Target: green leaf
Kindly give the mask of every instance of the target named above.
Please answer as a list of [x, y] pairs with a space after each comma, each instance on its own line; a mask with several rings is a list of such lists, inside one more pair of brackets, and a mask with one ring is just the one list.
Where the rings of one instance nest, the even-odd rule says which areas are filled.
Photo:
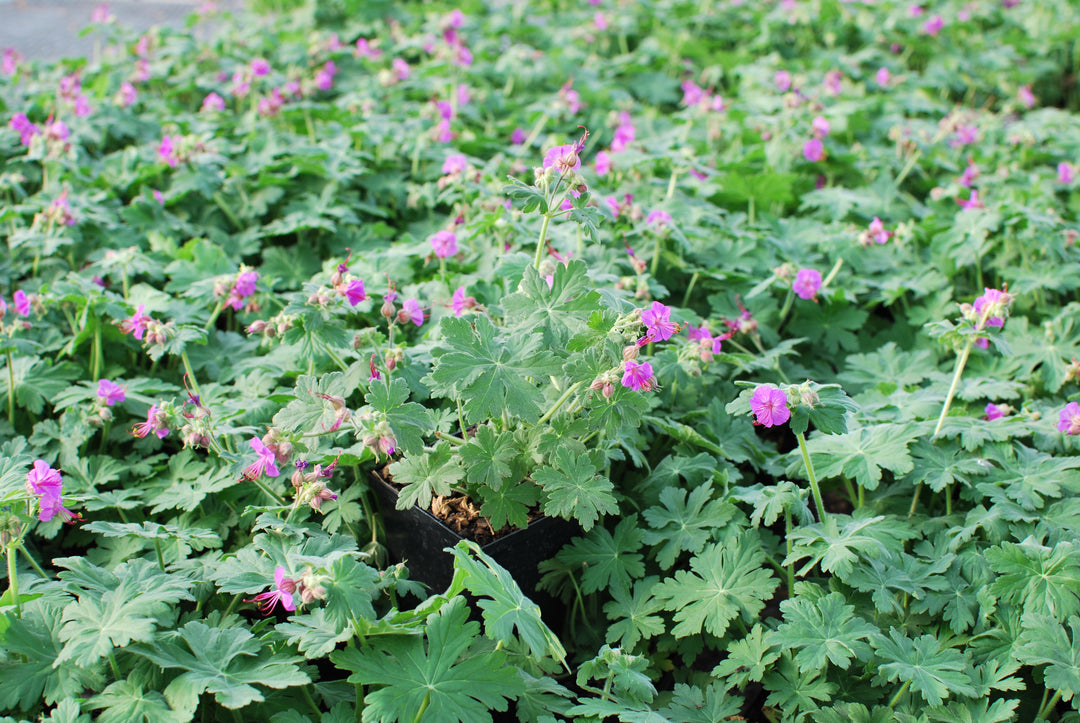
[[156, 690], [144, 691], [143, 687], [134, 681], [114, 681], [103, 691], [86, 701], [86, 706], [92, 710], [98, 709], [102, 711], [96, 719], [101, 723], [184, 723], [191, 718], [185, 712], [173, 710], [168, 704], [164, 696]]
[[418, 456], [407, 456], [388, 466], [388, 470], [396, 483], [404, 486], [395, 505], [399, 509], [407, 509], [415, 504], [429, 510], [433, 495], [446, 496], [452, 494], [455, 485], [461, 481], [465, 473], [464, 469], [459, 465], [460, 460], [446, 441], [437, 444], [435, 448]]
[[690, 561], [691, 571], [681, 570], [657, 586], [654, 594], [667, 610], [674, 611], [676, 624], [671, 632], [678, 638], [701, 633], [703, 629], [718, 637], [722, 637], [733, 619], [741, 613], [743, 620], [748, 622], [755, 619], [779, 583], [763, 565], [766, 556], [753, 535], [745, 533], [724, 543], [713, 543]]
[[617, 513], [617, 504], [612, 493], [614, 486], [610, 480], [597, 474], [597, 469], [586, 455], [576, 455], [564, 446], [556, 450], [551, 467], [546, 465], [536, 470], [531, 477], [543, 488], [545, 495], [544, 512], [548, 515], [577, 520], [586, 531], [592, 528], [600, 515]]
[[581, 573], [581, 591], [587, 594], [604, 589], [625, 591], [629, 590], [632, 580], [641, 576], [645, 570], [642, 556], [639, 552], [645, 534], [641, 529], [636, 515], [630, 515], [622, 520], [615, 528], [614, 534], [602, 527], [594, 527], [584, 536], [576, 537], [556, 555], [558, 561]]
[[818, 673], [808, 675], [798, 672], [796, 664], [785, 654], [778, 663], [762, 681], [763, 686], [771, 692], [765, 703], [793, 713], [799, 710], [808, 711], [818, 709], [818, 701], [831, 701], [837, 686]]
[[789, 538], [793, 543], [791, 552], [784, 561], [785, 566], [809, 558], [808, 562], [796, 573], [801, 576], [806, 575], [814, 566], [820, 564], [822, 571], [835, 573], [842, 579], [852, 572], [855, 562], [862, 556], [878, 556], [887, 551], [899, 552], [904, 541], [917, 536], [916, 532], [901, 519], [882, 516], [870, 516], [872, 512], [862, 507], [852, 516], [832, 514], [828, 516], [824, 522], [795, 528]]
[[732, 641], [727, 648], [727, 657], [712, 670], [712, 677], [723, 677], [728, 687], [744, 688], [751, 681], [760, 682], [773, 665], [780, 657], [781, 653], [772, 644], [772, 634], [766, 634], [765, 628], [760, 623], [756, 623], [745, 638]]
[[333, 562], [328, 571], [328, 578], [322, 583], [326, 590], [325, 619], [339, 631], [348, 630], [352, 621], [365, 620], [375, 620], [376, 614], [372, 603], [380, 591], [378, 584], [380, 580], [379, 571], [349, 555], [340, 557]]
[[670, 569], [680, 553], [687, 551], [697, 555], [711, 538], [713, 531], [721, 529], [731, 520], [736, 510], [734, 505], [721, 500], [713, 500], [711, 482], [697, 486], [688, 494], [686, 489], [675, 487], [666, 487], [660, 494], [660, 501], [663, 506], [649, 507], [643, 514], [651, 529], [643, 533], [643, 541], [651, 546], [661, 543], [659, 547], [654, 547], [656, 558], [663, 569]]
[[729, 695], [725, 687], [717, 682], [712, 682], [705, 688], [679, 683], [675, 684], [670, 704], [659, 711], [669, 720], [684, 723], [715, 723], [719, 721], [735, 720], [743, 705], [743, 699], [737, 695]]
[[652, 700], [656, 694], [656, 689], [646, 673], [649, 663], [648, 658], [632, 654], [619, 648], [612, 648], [605, 643], [594, 658], [583, 663], [578, 668], [576, 679], [578, 686], [585, 686], [590, 679], [605, 681], [605, 687], [620, 706], [632, 705], [636, 707]]
[[475, 315], [468, 318], [444, 318], [441, 323], [445, 347], [434, 349], [435, 365], [430, 375], [433, 396], [456, 396], [463, 401], [466, 420], [472, 424], [502, 417], [503, 411], [530, 422], [536, 422], [541, 415], [542, 391], [537, 384], [562, 370], [562, 364], [553, 353], [542, 348], [543, 338], [541, 334], [520, 332], [505, 338], [499, 337], [497, 329], [485, 315]]
[[[820, 480], [840, 476], [851, 479], [868, 491], [876, 490], [882, 477], [882, 469], [887, 469], [895, 475], [903, 475], [912, 470], [913, 462], [907, 447], [920, 433], [907, 425], [886, 423], [856, 429], [843, 434], [813, 435], [807, 443], [815, 470]], [[800, 455], [791, 467], [801, 470], [802, 460]], [[794, 469], [789, 468], [789, 473], [794, 473]]]
[[1080, 551], [1074, 543], [1067, 541], [1060, 542], [1052, 548], [1040, 544], [1031, 536], [1020, 543], [1003, 542], [1000, 546], [988, 548], [984, 555], [997, 575], [989, 590], [1002, 601], [1015, 603], [1024, 609], [1025, 614], [1046, 614], [1061, 620], [1080, 612]]
[[462, 540], [453, 549], [455, 560], [455, 569], [464, 573], [461, 580], [467, 590], [481, 598], [477, 604], [482, 609], [486, 635], [503, 644], [512, 642], [515, 629], [536, 658], [550, 656], [565, 665], [566, 652], [558, 638], [542, 620], [539, 607], [525, 596], [510, 573], [484, 553], [474, 542]]
[[505, 297], [503, 301], [503, 306], [511, 323], [516, 327], [531, 332], [538, 331], [542, 333], [545, 348], [565, 348], [571, 337], [585, 330], [591, 313], [598, 308], [600, 294], [592, 288], [585, 261], [572, 259], [566, 264], [556, 264], [550, 287], [547, 280], [531, 266], [525, 269], [518, 291]]
[[1052, 617], [1036, 612], [1026, 614], [1023, 623], [1023, 631], [1018, 639], [1015, 654], [1018, 660], [1027, 665], [1046, 665], [1044, 679], [1047, 687], [1061, 693], [1064, 700], [1069, 701], [1080, 692], [1080, 617], [1070, 616], [1067, 622], [1069, 630]]
[[65, 607], [62, 617], [64, 624], [59, 636], [66, 644], [53, 664], [58, 666], [70, 660], [81, 667], [88, 667], [111, 652], [114, 648], [125, 647], [134, 642], [150, 642], [153, 638], [159, 617], [181, 600], [195, 600], [192, 594], [193, 582], [182, 575], [165, 573], [147, 560], [138, 559], [119, 565], [112, 573], [91, 564], [83, 558], [58, 558], [53, 563], [70, 571], [59, 573], [67, 588], [79, 598]]
[[174, 637], [166, 638], [160, 636], [151, 643], [132, 646], [132, 650], [164, 668], [183, 670], [164, 690], [166, 698], [173, 709], [194, 711], [198, 697], [204, 693], [212, 693], [218, 703], [227, 708], [236, 709], [265, 699], [255, 684], [277, 689], [311, 683], [309, 677], [296, 666], [304, 659], [279, 651], [272, 652], [244, 628], [214, 628], [201, 621], [191, 621], [179, 629]]
[[848, 669], [853, 658], [865, 661], [871, 654], [871, 647], [867, 641], [872, 640], [879, 634], [878, 628], [856, 615], [854, 606], [844, 604], [845, 597], [840, 592], [834, 592], [814, 600], [799, 597], [782, 601], [780, 606], [785, 622], [778, 627], [772, 639], [785, 651], [797, 649], [794, 660], [801, 673], [825, 670], [827, 660], [842, 669]]
[[300, 651], [309, 659], [323, 658], [336, 648], [337, 644], [349, 640], [354, 634], [353, 628], [346, 626], [343, 630], [335, 623], [327, 620], [325, 611], [322, 607], [313, 609], [310, 613], [301, 615], [292, 615], [287, 622], [276, 624], [275, 629], [284, 635], [290, 644], [297, 644]]
[[467, 471], [466, 478], [470, 483], [483, 485], [498, 490], [504, 481], [511, 476], [510, 462], [516, 457], [512, 432], [496, 432], [490, 424], [483, 424], [478, 427], [474, 436], [470, 437], [467, 443], [458, 450]]
[[661, 606], [652, 595], [658, 579], [655, 575], [635, 582], [632, 595], [627, 587], [617, 586], [611, 589], [612, 601], [605, 603], [603, 609], [608, 619], [617, 621], [608, 627], [605, 640], [610, 644], [617, 644], [621, 647], [632, 650], [638, 641], [654, 637], [663, 633], [665, 629], [664, 619], [654, 614], [660, 610]]
[[881, 680], [909, 682], [912, 691], [920, 694], [927, 703], [934, 706], [941, 705], [944, 699], [951, 695], [974, 696], [975, 692], [967, 671], [968, 666], [964, 656], [957, 650], [950, 648], [942, 648], [939, 639], [928, 634], [912, 640], [895, 628], [890, 628], [889, 637], [880, 637], [875, 645], [877, 655], [886, 662], [880, 665], [878, 675]]
[[373, 380], [365, 400], [374, 410], [384, 415], [393, 432], [399, 448], [407, 454], [414, 454], [423, 449], [423, 437], [435, 430], [434, 419], [430, 411], [418, 403], [407, 401], [410, 395], [408, 383], [400, 377], [395, 377], [392, 381], [387, 378]]
[[274, 426], [291, 432], [321, 432], [331, 429], [336, 422], [338, 413], [326, 397], [347, 398], [355, 388], [357, 380], [340, 372], [333, 372], [316, 377], [301, 375], [297, 380], [293, 394], [295, 398], [285, 407], [274, 415]]
[[507, 699], [518, 697], [524, 684], [501, 650], [469, 651], [479, 631], [479, 624], [468, 620], [468, 611], [463, 598], [455, 597], [428, 618], [424, 636], [382, 637], [377, 643], [360, 649], [350, 648], [331, 653], [330, 659], [338, 667], [352, 672], [348, 679], [352, 683], [378, 687], [365, 695], [365, 720], [412, 723], [423, 708], [438, 713], [439, 720], [448, 722], [491, 721], [490, 710], [507, 711]]
[[542, 497], [542, 492], [537, 485], [529, 481], [525, 481], [518, 484], [505, 484], [496, 489], [489, 487], [483, 487], [478, 491], [482, 501], [481, 514], [488, 517], [493, 529], [498, 530], [508, 524], [518, 528], [528, 527], [530, 509], [537, 505]]
[[990, 466], [982, 459], [962, 456], [956, 446], [933, 442], [924, 439], [917, 442], [911, 450], [915, 461], [913, 470], [906, 478], [911, 484], [927, 484], [933, 492], [938, 492], [955, 483], [970, 485], [972, 477], [986, 475]]
[[1059, 499], [1066, 491], [1074, 496], [1080, 492], [1080, 457], [1053, 456], [1018, 443], [1010, 451], [1015, 453], [995, 452], [991, 457], [1001, 468], [990, 471], [986, 482], [978, 485], [979, 491], [988, 491], [991, 485], [1003, 488], [1007, 496], [1021, 505], [1024, 509], [1033, 511], [1043, 509], [1047, 499]]

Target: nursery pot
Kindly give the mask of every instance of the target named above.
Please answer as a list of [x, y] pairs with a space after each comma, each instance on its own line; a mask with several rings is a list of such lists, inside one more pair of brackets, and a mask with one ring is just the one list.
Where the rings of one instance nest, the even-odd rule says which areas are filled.
[[[382, 469], [375, 469], [370, 474], [371, 483], [380, 500], [388, 551], [393, 562], [406, 562], [411, 579], [427, 584], [431, 592], [444, 591], [450, 584], [453, 574], [453, 555], [444, 549], [458, 544], [463, 538], [428, 511], [415, 505], [403, 510], [396, 508], [399, 491], [384, 478]], [[481, 546], [481, 550], [509, 572], [526, 595], [545, 608], [551, 600], [545, 593], [536, 591], [541, 576], [538, 569], [540, 563], [554, 556], [580, 529], [576, 522], [545, 516], [534, 520], [525, 528], [515, 530]]]

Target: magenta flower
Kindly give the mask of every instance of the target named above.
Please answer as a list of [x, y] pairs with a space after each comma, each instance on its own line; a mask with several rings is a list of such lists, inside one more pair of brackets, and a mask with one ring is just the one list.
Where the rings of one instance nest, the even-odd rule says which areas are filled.
[[825, 156], [823, 142], [817, 138], [812, 138], [804, 144], [802, 152], [805, 159], [812, 162], [818, 162], [824, 159]]
[[1063, 162], [1058, 164], [1057, 169], [1057, 178], [1059, 184], [1066, 185], [1071, 185], [1074, 179], [1074, 170], [1070, 163]]
[[683, 99], [683, 104], [689, 107], [697, 106], [705, 97], [705, 91], [699, 86], [691, 80], [686, 80], [681, 85], [684, 94]]
[[145, 305], [140, 304], [137, 309], [131, 317], [120, 322], [119, 327], [123, 334], [132, 333], [135, 339], [142, 340], [144, 332], [152, 318], [144, 313]]
[[27, 473], [26, 490], [39, 498], [39, 520], [45, 522], [50, 521], [59, 513], [65, 521], [77, 520], [77, 515], [61, 505], [62, 482], [60, 471], [52, 469], [50, 465], [44, 461], [39, 459], [33, 463], [33, 469]]
[[970, 196], [968, 200], [956, 199], [956, 202], [965, 210], [973, 210], [984, 209], [985, 205], [980, 200], [977, 191], [973, 189], [970, 193]]
[[153, 432], [161, 440], [169, 434], [167, 415], [159, 408], [157, 404], [153, 404], [148, 411], [146, 421], [135, 425], [131, 432], [135, 437], [144, 438]]
[[664, 228], [672, 224], [672, 216], [666, 211], [657, 209], [650, 212], [646, 218], [646, 224], [652, 226], [654, 225], [660, 228]]
[[109, 22], [111, 18], [108, 4], [102, 3], [94, 8], [91, 14], [90, 22], [96, 24], [103, 24]]
[[595, 168], [597, 175], [602, 177], [608, 174], [611, 170], [611, 162], [609, 154], [605, 151], [600, 151], [596, 154], [595, 163]]
[[959, 184], [969, 189], [973, 184], [976, 179], [977, 180], [980, 174], [980, 170], [973, 160], [969, 159], [968, 165], [965, 169], [959, 180]]
[[653, 302], [650, 308], [642, 312], [641, 318], [647, 329], [644, 340], [648, 342], [666, 341], [679, 331], [679, 325], [670, 320], [670, 308], [659, 302]]
[[793, 290], [801, 299], [808, 300], [815, 300], [818, 291], [822, 285], [822, 278], [820, 272], [815, 269], [805, 268], [799, 270], [792, 285]]
[[451, 154], [446, 159], [442, 167], [442, 173], [449, 175], [463, 173], [468, 167], [468, 162], [467, 157], [463, 154]]
[[1057, 427], [1059, 431], [1069, 435], [1075, 435], [1080, 434], [1080, 405], [1076, 402], [1070, 402], [1059, 412], [1059, 421]]
[[15, 311], [19, 316], [28, 317], [31, 310], [31, 304], [29, 299], [25, 292], [21, 289], [14, 292], [13, 297], [13, 303]]
[[201, 108], [202, 112], [220, 112], [225, 110], [226, 105], [224, 98], [215, 92], [210, 92], [204, 99]]
[[836, 96], [840, 95], [842, 91], [842, 86], [843, 74], [838, 70], [831, 70], [826, 73], [823, 83], [827, 92], [831, 95]]
[[791, 88], [792, 82], [792, 76], [787, 70], [778, 70], [774, 76], [774, 84], [779, 91], [785, 93]]
[[23, 113], [14, 113], [8, 125], [14, 130], [20, 134], [20, 142], [25, 146], [29, 146], [34, 136], [39, 133], [39, 129], [37, 125], [29, 121], [28, 116]]
[[784, 424], [789, 420], [791, 414], [787, 405], [788, 401], [785, 392], [772, 384], [764, 384], [757, 387], [754, 391], [750, 401], [750, 405], [758, 424], [767, 427], [771, 427]]
[[345, 294], [351, 306], [356, 306], [359, 302], [367, 299], [363, 280], [355, 279], [348, 282], [345, 288]]
[[137, 100], [138, 95], [135, 86], [129, 82], [126, 81], [121, 84], [121, 87], [117, 97], [118, 104], [122, 107], [126, 108], [134, 104]]
[[0, 74], [8, 76], [13, 76], [17, 71], [18, 65], [23, 59], [23, 55], [13, 48], [6, 48], [3, 52], [2, 59], [0, 62]]
[[936, 14], [925, 21], [923, 28], [923, 32], [933, 37], [936, 37], [944, 26], [944, 20], [941, 15]]
[[1024, 85], [1019, 88], [1017, 93], [1018, 99], [1027, 109], [1032, 109], [1036, 104], [1037, 100], [1032, 90], [1031, 85]]
[[621, 380], [623, 386], [632, 390], [647, 392], [653, 390], [656, 385], [652, 367], [648, 362], [640, 363], [633, 360], [628, 360], [624, 362], [624, 373]]
[[395, 58], [392, 62], [392, 70], [395, 76], [400, 82], [408, 79], [410, 75], [410, 68], [407, 62], [400, 58]]
[[575, 144], [568, 144], [554, 147], [547, 152], [543, 161], [543, 166], [545, 169], [553, 167], [560, 173], [566, 173], [579, 170], [581, 165], [578, 149]]
[[608, 29], [609, 25], [605, 14], [601, 11], [597, 11], [593, 17], [593, 23], [596, 29], [600, 31], [604, 31]]
[[518, 127], [512, 132], [511, 139], [511, 143], [514, 145], [521, 145], [527, 139], [527, 135], [523, 128]]
[[117, 384], [107, 379], [100, 379], [98, 387], [97, 396], [106, 402], [106, 406], [112, 406], [118, 402], [123, 402], [126, 398], [126, 392], [124, 388]]
[[466, 309], [472, 309], [476, 307], [476, 299], [471, 296], [466, 296], [465, 289], [462, 285], [456, 289], [452, 297], [451, 307], [455, 316], [459, 318]]
[[276, 459], [274, 451], [270, 449], [257, 437], [252, 437], [249, 441], [249, 445], [258, 455], [258, 459], [244, 470], [244, 475], [250, 479], [255, 479], [261, 477], [264, 473], [268, 476], [277, 477], [280, 473], [275, 463]]
[[254, 58], [250, 64], [250, 68], [254, 76], [264, 76], [270, 73], [270, 65], [268, 61], [262, 58]]
[[456, 234], [450, 231], [444, 229], [439, 231], [432, 236], [429, 240], [436, 256], [442, 259], [456, 255], [458, 250]]
[[985, 414], [984, 419], [987, 421], [992, 421], [1004, 417], [1008, 408], [1004, 405], [1000, 406], [992, 403], [988, 403], [985, 408]]
[[157, 151], [161, 161], [174, 168], [178, 166], [180, 161], [177, 146], [182, 137], [179, 136], [164, 135]]
[[613, 152], [618, 152], [624, 150], [635, 140], [636, 134], [636, 128], [632, 122], [629, 113], [624, 111], [620, 116], [620, 122], [615, 131], [613, 140], [610, 147]]
[[876, 243], [880, 245], [887, 243], [892, 233], [884, 229], [883, 223], [879, 218], [875, 216], [869, 225], [865, 233], [867, 241]]
[[[1004, 291], [984, 287], [984, 294], [976, 298], [973, 303], [972, 308], [975, 314], [980, 320], [984, 314], [988, 315], [985, 321], [985, 326], [1004, 327], [1004, 318], [998, 314], [1004, 314], [1013, 299], [1012, 295]], [[985, 327], [980, 324], [977, 328], [981, 329]]]
[[978, 136], [978, 126], [970, 124], [961, 124], [955, 129], [954, 136], [950, 141], [951, 147], [960, 147], [976, 143]]
[[152, 190], [152, 196], [158, 204], [164, 206], [165, 204], [165, 199], [163, 193], [157, 189]]
[[416, 299], [406, 299], [402, 304], [402, 309], [398, 317], [403, 321], [410, 321], [417, 326], [422, 326], [425, 316], [423, 311], [419, 303]]
[[891, 74], [887, 67], [882, 67], [876, 72], [875, 79], [877, 84], [883, 88], [888, 87], [891, 80]]
[[828, 120], [822, 116], [816, 116], [812, 122], [812, 131], [815, 138], [824, 138], [830, 134], [830, 124]]
[[274, 589], [257, 595], [250, 600], [243, 601], [257, 603], [260, 611], [264, 615], [270, 614], [279, 602], [286, 611], [292, 612], [296, 610], [296, 606], [293, 595], [297, 588], [297, 581], [286, 577], [286, 568], [278, 565], [275, 570], [274, 583]]
[[381, 54], [381, 50], [372, 47], [369, 40], [365, 38], [358, 38], [356, 44], [355, 57], [365, 57], [371, 59], [378, 58]]

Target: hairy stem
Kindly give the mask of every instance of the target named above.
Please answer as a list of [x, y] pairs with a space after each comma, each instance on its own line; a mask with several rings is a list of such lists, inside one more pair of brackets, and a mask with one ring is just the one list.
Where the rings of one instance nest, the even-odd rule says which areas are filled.
[[542, 224], [538, 238], [536, 252], [534, 262], [534, 268], [539, 269], [543, 256], [543, 252], [546, 247], [546, 240], [551, 217], [550, 209], [548, 213], [544, 215]]
[[[790, 559], [793, 545], [792, 536], [792, 517], [790, 509], [785, 508], [784, 512], [785, 522], [785, 537], [786, 543], [787, 559]], [[788, 597], [794, 597], [794, 587], [795, 581], [794, 566], [792, 562], [787, 562], [785, 565], [787, 577]]]
[[911, 681], [908, 679], [889, 702], [889, 708], [894, 708], [903, 694], [907, 691], [910, 686]]
[[16, 560], [16, 549], [14, 545], [10, 544], [6, 548], [7, 558], [7, 569], [9, 581], [8, 589], [11, 597], [14, 603], [17, 617], [21, 617], [21, 606], [18, 589], [17, 569]]
[[798, 443], [804, 462], [818, 514], [819, 521], [824, 522], [827, 516], [817, 479], [806, 443], [805, 437], [803, 433], [799, 433], [796, 435]]
[[562, 395], [555, 401], [551, 407], [537, 422], [537, 426], [541, 425], [547, 422], [580, 387], [583, 383], [579, 381], [568, 387]]

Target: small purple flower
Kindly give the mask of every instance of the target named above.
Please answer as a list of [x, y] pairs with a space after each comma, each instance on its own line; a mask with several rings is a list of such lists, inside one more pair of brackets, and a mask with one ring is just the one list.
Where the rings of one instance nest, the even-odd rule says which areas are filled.
[[137, 101], [138, 95], [137, 91], [132, 83], [126, 81], [121, 84], [121, 87], [117, 97], [118, 103], [121, 107], [126, 108], [131, 106]]
[[578, 149], [575, 144], [568, 144], [554, 147], [547, 152], [543, 161], [543, 166], [545, 169], [553, 167], [560, 173], [566, 173], [579, 170], [581, 165]]
[[402, 304], [402, 309], [398, 316], [404, 321], [410, 321], [418, 327], [423, 324], [425, 317], [424, 313], [417, 299], [406, 299]]
[[459, 318], [466, 309], [471, 309], [476, 307], [476, 299], [471, 296], [466, 296], [465, 289], [462, 285], [456, 289], [452, 297], [451, 307], [455, 316]]
[[276, 465], [276, 456], [273, 450], [269, 449], [258, 437], [252, 437], [249, 441], [249, 445], [258, 455], [258, 459], [244, 470], [244, 475], [253, 479], [261, 477], [264, 473], [271, 477], [277, 477], [280, 473]]
[[969, 199], [965, 200], [960, 199], [956, 199], [957, 203], [965, 210], [974, 210], [983, 209], [986, 207], [979, 198], [977, 190], [973, 189], [970, 193]]
[[39, 129], [37, 125], [29, 121], [28, 116], [24, 113], [14, 113], [8, 125], [14, 130], [20, 134], [20, 141], [22, 145], [29, 146], [34, 136], [39, 133]]
[[602, 177], [608, 174], [611, 170], [611, 160], [609, 154], [605, 151], [600, 151], [596, 154], [595, 163], [595, 168], [597, 175]]
[[458, 253], [457, 238], [455, 233], [444, 229], [437, 232], [429, 239], [432, 247], [436, 256], [442, 259], [454, 256]]
[[397, 80], [402, 81], [407, 80], [410, 75], [410, 68], [407, 62], [400, 58], [395, 58], [392, 62], [392, 70]]
[[818, 291], [822, 285], [822, 278], [820, 272], [815, 269], [807, 268], [799, 270], [792, 285], [792, 289], [801, 299], [808, 300], [815, 300]]
[[523, 128], [518, 127], [512, 132], [511, 139], [511, 143], [514, 145], [521, 145], [525, 141], [527, 137], [526, 133]]
[[1007, 405], [1002, 405], [1000, 406], [993, 403], [988, 403], [985, 408], [985, 414], [984, 419], [987, 421], [992, 421], [1004, 417], [1008, 409]]
[[286, 577], [286, 568], [278, 565], [275, 570], [274, 586], [273, 590], [256, 595], [253, 599], [243, 601], [257, 603], [261, 613], [265, 615], [270, 614], [279, 602], [286, 611], [292, 612], [296, 610], [296, 606], [293, 595], [297, 588], [297, 581]]
[[653, 302], [650, 308], [642, 312], [641, 318], [647, 329], [645, 340], [649, 342], [664, 341], [671, 338], [679, 329], [679, 325], [669, 319], [671, 311], [669, 307], [659, 302]]
[[355, 279], [348, 282], [345, 288], [345, 294], [351, 306], [356, 306], [359, 302], [367, 299], [364, 283], [361, 279]]
[[969, 159], [969, 162], [959, 180], [959, 184], [969, 189], [973, 184], [976, 179], [977, 180], [980, 174], [980, 170], [973, 160]]
[[1032, 90], [1031, 85], [1024, 85], [1019, 88], [1017, 93], [1018, 99], [1027, 109], [1031, 109], [1036, 105], [1037, 100]]
[[818, 162], [824, 159], [825, 156], [823, 142], [817, 138], [812, 138], [804, 144], [802, 152], [805, 159], [812, 162]]
[[138, 340], [142, 340], [145, 329], [152, 318], [144, 313], [145, 305], [140, 304], [137, 309], [131, 317], [120, 322], [119, 325], [120, 330], [125, 334], [131, 333]]
[[63, 481], [59, 470], [52, 469], [50, 465], [44, 461], [39, 459], [33, 463], [33, 469], [27, 473], [26, 490], [39, 498], [39, 511], [38, 520], [45, 522], [50, 521], [59, 513], [66, 522], [77, 519], [76, 515], [62, 506], [61, 497]]
[[333, 87], [333, 81], [336, 74], [336, 65], [331, 61], [327, 61], [323, 68], [316, 73], [315, 80], [315, 84], [318, 89], [326, 91]]
[[822, 138], [827, 137], [830, 133], [830, 124], [828, 120], [822, 116], [816, 116], [812, 122], [812, 131], [815, 138]]
[[941, 15], [936, 14], [925, 21], [923, 28], [923, 32], [933, 37], [936, 37], [944, 26], [945, 22]]
[[1075, 435], [1080, 434], [1080, 405], [1076, 402], [1070, 402], [1059, 412], [1059, 421], [1057, 427], [1060, 432], [1070, 435]]
[[226, 105], [224, 98], [215, 92], [210, 92], [204, 99], [201, 108], [202, 112], [220, 112], [225, 110]]
[[628, 360], [624, 362], [624, 373], [621, 380], [623, 386], [634, 391], [639, 391], [648, 392], [655, 388], [655, 380], [652, 367], [648, 362], [639, 363], [633, 360]]
[[13, 76], [17, 71], [18, 65], [24, 57], [13, 48], [6, 48], [3, 52], [2, 59], [0, 62], [0, 74], [8, 76]]
[[836, 96], [840, 95], [842, 91], [843, 72], [836, 70], [831, 70], [826, 73], [823, 83], [827, 92], [831, 95]]
[[16, 314], [23, 317], [28, 317], [31, 310], [31, 304], [29, 299], [25, 292], [21, 289], [14, 292], [13, 297], [13, 303]]
[[467, 157], [463, 154], [451, 154], [446, 159], [442, 167], [442, 173], [449, 175], [463, 173], [468, 167], [468, 162]]
[[[986, 314], [985, 326], [1004, 327], [1004, 318], [998, 314], [1005, 314], [1013, 299], [1012, 295], [1005, 291], [984, 287], [984, 294], [974, 300], [972, 307], [974, 313], [980, 320]], [[979, 323], [977, 329], [983, 329], [983, 324]]]
[[629, 113], [624, 112], [620, 114], [620, 123], [615, 130], [614, 137], [611, 144], [611, 151], [616, 152], [624, 150], [635, 140], [636, 134], [636, 128], [632, 122]]
[[696, 107], [705, 97], [705, 91], [699, 86], [691, 80], [686, 80], [681, 85], [684, 94], [682, 103], [688, 107]]
[[125, 401], [126, 397], [126, 392], [124, 388], [117, 384], [107, 379], [100, 379], [98, 387], [97, 396], [106, 402], [106, 406], [112, 406], [117, 403]]
[[785, 392], [772, 384], [764, 384], [757, 387], [754, 391], [750, 401], [750, 405], [758, 424], [767, 427], [771, 427], [784, 424], [790, 419], [791, 414], [787, 405], [788, 401]]
[[149, 408], [146, 421], [135, 425], [131, 432], [135, 437], [144, 438], [153, 432], [160, 439], [166, 437], [169, 433], [166, 414], [159, 408], [156, 403]]
[[891, 74], [887, 67], [882, 67], [876, 72], [875, 81], [880, 87], [885, 88], [889, 86], [891, 79]]
[[1057, 167], [1057, 179], [1059, 184], [1066, 185], [1071, 185], [1074, 179], [1074, 170], [1071, 164], [1067, 162], [1060, 162]]
[[650, 212], [646, 218], [646, 225], [652, 226], [656, 226], [660, 228], [665, 228], [671, 225], [672, 221], [671, 216], [667, 211], [657, 209]]
[[178, 149], [175, 147], [181, 138], [180, 136], [164, 135], [158, 148], [157, 152], [161, 161], [174, 168], [179, 165]]
[[792, 87], [792, 76], [787, 70], [778, 70], [774, 76], [774, 83], [776, 87], [780, 92], [785, 93]]
[[978, 136], [978, 126], [971, 124], [962, 124], [956, 127], [953, 139], [950, 140], [950, 145], [954, 147], [960, 147], [976, 143]]
[[256, 76], [264, 76], [270, 73], [270, 64], [266, 59], [260, 58], [256, 58], [251, 61], [250, 66], [251, 72]]

